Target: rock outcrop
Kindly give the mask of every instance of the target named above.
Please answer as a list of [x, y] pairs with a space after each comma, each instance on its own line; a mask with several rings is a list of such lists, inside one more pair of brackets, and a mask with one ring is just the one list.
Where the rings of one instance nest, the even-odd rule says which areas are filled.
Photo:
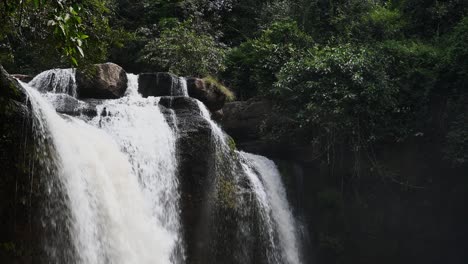
[[189, 96], [197, 99], [204, 103], [211, 112], [214, 112], [222, 109], [226, 101], [226, 95], [218, 89], [212, 84], [206, 82], [202, 79], [196, 78], [187, 78], [187, 87]]
[[[241, 183], [236, 182], [236, 178], [242, 179], [243, 172], [237, 156], [230, 146], [219, 145], [209, 122], [201, 114], [196, 99], [188, 97], [161, 97], [159, 104], [169, 123], [176, 126], [178, 136], [177, 145], [179, 188], [181, 196], [180, 201], [184, 241], [186, 245], [186, 263], [198, 264], [207, 263], [266, 263], [267, 258], [256, 251], [266, 252], [262, 247], [266, 247], [261, 240], [256, 223], [255, 206], [248, 191], [251, 187], [245, 181]], [[237, 192], [236, 188], [241, 188], [244, 192]]]
[[39, 156], [43, 154], [38, 152], [36, 148], [36, 141], [32, 134], [33, 130], [33, 121], [31, 113], [28, 107], [25, 92], [16, 79], [12, 78], [0, 65], [0, 120], [3, 120], [0, 124], [0, 189], [0, 263], [45, 263], [45, 253], [40, 245], [44, 243], [44, 230], [41, 225], [41, 215], [42, 211], [41, 202], [45, 193], [41, 188], [42, 163]]
[[169, 96], [180, 95], [175, 93], [179, 87], [179, 78], [171, 73], [163, 72], [158, 72], [156, 73], [143, 73], [139, 74], [139, 80], [138, 78], [139, 85], [138, 90], [142, 95], [144, 97], [153, 96], [157, 97], [158, 96]]
[[79, 98], [113, 99], [115, 99], [123, 96], [127, 88], [127, 82], [128, 82], [126, 73], [123, 68], [116, 64], [112, 63], [96, 64], [89, 70], [85, 72], [79, 71], [76, 72], [77, 91]]

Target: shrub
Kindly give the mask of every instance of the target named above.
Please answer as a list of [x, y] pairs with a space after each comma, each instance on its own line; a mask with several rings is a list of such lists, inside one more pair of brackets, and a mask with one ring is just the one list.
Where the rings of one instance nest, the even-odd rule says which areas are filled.
[[210, 86], [217, 90], [226, 96], [226, 99], [228, 102], [233, 101], [236, 99], [235, 96], [232, 91], [221, 83], [215, 78], [213, 76], [209, 76], [202, 79], [204, 80], [205, 84]]

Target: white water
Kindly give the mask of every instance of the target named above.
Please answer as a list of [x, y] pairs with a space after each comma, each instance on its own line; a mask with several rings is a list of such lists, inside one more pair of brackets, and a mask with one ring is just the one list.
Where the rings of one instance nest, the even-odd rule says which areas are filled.
[[[121, 146], [130, 142], [117, 144], [108, 134], [78, 119], [70, 117], [65, 119], [58, 115], [55, 110], [38, 92], [27, 85], [23, 84], [29, 95], [34, 115], [46, 129], [41, 130], [51, 134], [42, 136], [51, 138], [58, 158], [56, 166], [58, 170], [56, 175], [62, 183], [69, 200], [68, 208], [71, 212], [71, 224], [69, 231], [78, 256], [71, 262], [88, 264], [107, 263], [137, 264], [152, 263], [171, 263], [177, 237], [174, 233], [177, 228], [168, 224], [172, 220], [157, 218], [162, 214], [157, 211], [168, 204], [161, 204], [159, 209], [154, 203], [154, 199], [148, 197], [157, 188], [161, 189], [168, 186], [159, 187], [144, 173], [147, 160], [139, 161], [138, 167], [129, 162], [135, 159], [133, 155], [127, 156], [121, 152]], [[132, 137], [124, 132], [134, 124], [129, 124], [120, 131], [130, 141], [143, 135]], [[143, 156], [148, 153], [136, 154], [139, 150], [135, 147], [133, 154]], [[159, 166], [168, 161], [160, 161]], [[134, 176], [138, 171], [140, 178]], [[152, 139], [147, 139], [149, 145]], [[170, 193], [171, 189], [163, 191]], [[165, 199], [163, 194], [159, 199]], [[155, 135], [159, 131], [154, 129]], [[166, 214], [168, 219], [170, 214]]]
[[[280, 247], [283, 254], [284, 262], [292, 264], [300, 263], [300, 259], [295, 227], [296, 225], [287, 201], [286, 193], [281, 178], [281, 176], [274, 162], [262, 156], [252, 154], [244, 152], [238, 152], [242, 157], [247, 160], [247, 164], [243, 164], [244, 169], [250, 180], [258, 201], [262, 209], [265, 213], [266, 217], [267, 230], [270, 237], [270, 243], [275, 243], [271, 236], [277, 228]], [[274, 221], [274, 227], [271, 219], [272, 217]]]
[[218, 124], [211, 119], [211, 115], [209, 111], [205, 105], [200, 101], [196, 99], [196, 101], [200, 111], [200, 115], [209, 123], [212, 130], [213, 136], [215, 140], [223, 145], [227, 145], [226, 142], [226, 137], [222, 129], [220, 128]]
[[[56, 153], [57, 176], [64, 186], [69, 202], [67, 206], [71, 212], [70, 231], [77, 256], [70, 263], [92, 264], [97, 263], [129, 264], [162, 263], [183, 263], [185, 258], [182, 243], [178, 204], [180, 196], [178, 192], [176, 148], [176, 134], [167, 123], [158, 106], [159, 98], [142, 98], [138, 92], [138, 76], [128, 74], [128, 88], [124, 97], [116, 100], [106, 100], [97, 106], [98, 116], [87, 122], [73, 117], [64, 118], [58, 115], [50, 103], [44, 100], [52, 95], [42, 95], [28, 85], [22, 84], [29, 93], [34, 114], [45, 129], [38, 130], [42, 137], [51, 137]], [[295, 226], [278, 170], [273, 162], [261, 156], [238, 152], [245, 161], [242, 166], [248, 178], [263, 215], [263, 228], [267, 233], [271, 249], [269, 263], [300, 263]], [[211, 118], [210, 112], [203, 103], [197, 100], [201, 115], [209, 122], [217, 148], [231, 155], [224, 132]], [[53, 84], [52, 93], [70, 92], [65, 87], [65, 78], [54, 79], [49, 71], [31, 82], [38, 89], [42, 89], [41, 85]], [[184, 91], [183, 81], [179, 78], [180, 91], [186, 97], [186, 81]], [[70, 72], [60, 71], [70, 77]], [[76, 84], [72, 92], [76, 95]]]
[[188, 97], [187, 81], [185, 77], [179, 77], [179, 85], [180, 95], [186, 97]]
[[43, 72], [34, 77], [28, 84], [42, 92], [63, 93], [67, 94], [73, 97], [77, 97], [77, 88], [75, 76], [75, 69], [52, 69]]
[[[181, 243], [178, 204], [179, 196], [177, 188], [178, 184], [176, 176], [177, 165], [175, 144], [176, 140], [175, 132], [170, 128], [158, 106], [159, 97], [142, 98], [138, 93], [138, 75], [128, 74], [127, 96], [117, 100], [107, 100], [97, 107], [98, 116], [89, 122], [104, 130], [118, 142], [120, 149], [126, 153], [132, 166], [132, 175], [139, 180], [146, 201], [150, 203], [152, 210], [152, 225], [162, 227], [167, 233], [166, 242], [170, 248], [181, 250]], [[106, 115], [102, 116], [103, 111]]]
[[[240, 151], [236, 153], [241, 156], [246, 162], [242, 162], [242, 167], [252, 186], [253, 191], [262, 211], [263, 225], [264, 231], [266, 231], [271, 249], [268, 253], [269, 263], [282, 263], [297, 264], [301, 263], [299, 253], [298, 242], [295, 227], [296, 225], [288, 203], [285, 189], [281, 179], [281, 176], [274, 162], [265, 157]], [[197, 101], [201, 116], [205, 118], [210, 124], [215, 142], [220, 145], [218, 150], [228, 152], [229, 148], [226, 142], [226, 137], [223, 131], [211, 118], [211, 114], [205, 105], [197, 99]]]

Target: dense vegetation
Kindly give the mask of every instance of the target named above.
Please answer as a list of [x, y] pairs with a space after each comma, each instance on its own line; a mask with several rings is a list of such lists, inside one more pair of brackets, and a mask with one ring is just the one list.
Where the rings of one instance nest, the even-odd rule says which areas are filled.
[[[442, 147], [445, 159], [453, 167], [466, 168], [468, 163], [468, 1], [464, 0], [158, 0], [86, 0], [82, 1], [60, 0], [4, 0], [0, 5], [0, 63], [10, 72], [35, 73], [48, 68], [73, 66], [84, 67], [91, 63], [112, 61], [122, 66], [129, 72], [166, 71], [188, 76], [208, 77], [214, 82], [220, 81], [234, 92], [239, 101], [259, 97], [272, 100], [277, 108], [292, 121], [290, 126], [265, 131], [265, 136], [277, 139], [289, 135], [302, 135], [299, 140], [307, 143], [322, 142], [320, 149], [327, 153], [334, 144], [344, 145], [351, 152], [371, 149], [375, 144], [400, 142], [416, 137], [434, 137]], [[339, 200], [339, 193], [325, 192], [322, 200]], [[340, 244], [329, 237], [324, 239], [331, 244]]]
[[[467, 2], [462, 0], [439, 1], [403, 0], [381, 1], [318, 1], [284, 0], [255, 1], [149, 0], [133, 1], [119, 0], [55, 1], [32, 0], [26, 1], [4, 1], [1, 7], [0, 50], [0, 62], [13, 72], [32, 73], [52, 67], [74, 65], [84, 66], [89, 63], [112, 60], [130, 71], [170, 71], [178, 75], [213, 76], [222, 80], [242, 100], [258, 96], [271, 98], [294, 119], [298, 129], [312, 129], [310, 140], [315, 137], [332, 133], [339, 139], [347, 140], [355, 135], [364, 145], [379, 140], [400, 140], [443, 123], [442, 130], [448, 130], [446, 155], [454, 165], [466, 164], [467, 160], [465, 94], [468, 66], [468, 33]], [[444, 122], [435, 119], [428, 110], [430, 104], [446, 105]]]

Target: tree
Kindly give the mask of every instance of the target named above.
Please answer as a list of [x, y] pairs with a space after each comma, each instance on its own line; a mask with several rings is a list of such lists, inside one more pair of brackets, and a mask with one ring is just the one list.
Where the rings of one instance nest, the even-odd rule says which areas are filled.
[[260, 93], [266, 94], [276, 80], [276, 75], [284, 64], [292, 57], [301, 53], [313, 44], [312, 38], [300, 30], [295, 22], [291, 21], [275, 22], [269, 28], [262, 31], [262, 35], [258, 38], [249, 40], [241, 44], [239, 47], [232, 49], [228, 55], [227, 64], [227, 69], [224, 76], [230, 80], [230, 87], [235, 89], [239, 98], [246, 99]]
[[152, 40], [144, 47], [140, 60], [154, 69], [165, 71], [169, 71], [175, 74], [189, 76], [197, 76], [201, 77], [209, 75], [215, 75], [220, 71], [224, 69], [225, 48], [211, 36], [205, 33], [195, 31], [190, 20], [185, 21], [181, 23], [177, 21], [171, 20], [170, 23], [166, 23], [159, 37]]

